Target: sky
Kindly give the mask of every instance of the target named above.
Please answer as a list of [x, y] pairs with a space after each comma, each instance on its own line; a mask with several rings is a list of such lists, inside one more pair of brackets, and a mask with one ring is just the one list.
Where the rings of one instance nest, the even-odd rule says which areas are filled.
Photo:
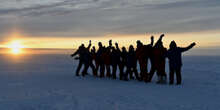
[[110, 38], [115, 42], [119, 42], [119, 45], [124, 45], [135, 44], [136, 40], [140, 40], [146, 43], [150, 43], [150, 36], [153, 35], [157, 38], [161, 33], [165, 33], [164, 43], [167, 47], [171, 41], [174, 40], [181, 46], [185, 46], [194, 41], [197, 43], [198, 48], [216, 48], [220, 47], [220, 1], [218, 0], [0, 0], [0, 47], [6, 47], [10, 42], [17, 41], [21, 42], [26, 48], [76, 48], [82, 43], [88, 43], [88, 40], [92, 40], [94, 45], [101, 41], [106, 44]]

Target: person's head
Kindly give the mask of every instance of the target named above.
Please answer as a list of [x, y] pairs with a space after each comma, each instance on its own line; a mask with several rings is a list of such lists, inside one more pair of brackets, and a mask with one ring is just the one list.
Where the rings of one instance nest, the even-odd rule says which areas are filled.
[[102, 43], [100, 41], [98, 44], [99, 47], [102, 47]]
[[170, 49], [173, 49], [177, 47], [177, 45], [175, 41], [171, 41], [170, 46], [169, 44]]
[[79, 49], [83, 49], [85, 47], [84, 44], [81, 44], [79, 47]]
[[85, 48], [84, 44], [81, 44], [79, 47], [80, 52], [81, 51], [85, 50]]
[[155, 45], [156, 48], [163, 48], [163, 42], [159, 41], [161, 42], [157, 42]]
[[137, 43], [137, 47], [139, 47], [143, 45], [143, 43], [139, 40], [135, 43]]
[[[115, 47], [112, 47], [112, 51], [116, 51]], [[109, 50], [111, 50], [110, 48]]]
[[134, 49], [133, 45], [130, 45], [129, 48], [129, 52], [133, 52], [134, 50]]
[[107, 52], [108, 49], [104, 46], [103, 45], [102, 50], [103, 52]]
[[96, 51], [95, 46], [93, 46], [92, 49], [92, 51]]
[[122, 50], [124, 52], [126, 52], [126, 49], [123, 45]]

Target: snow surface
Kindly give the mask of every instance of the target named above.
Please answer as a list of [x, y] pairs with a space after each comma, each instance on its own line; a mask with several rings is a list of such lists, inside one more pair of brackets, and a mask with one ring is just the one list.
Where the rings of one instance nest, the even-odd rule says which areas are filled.
[[126, 82], [125, 81], [115, 80], [105, 78], [101, 79], [90, 76], [82, 77], [75, 77], [75, 67], [77, 66], [77, 62], [73, 62], [69, 56], [60, 54], [55, 55], [49, 54], [51, 55], [22, 55], [18, 56], [0, 55], [1, 62], [0, 63], [0, 110], [218, 110], [220, 107], [220, 56], [184, 56], [184, 63], [182, 77], [183, 75], [183, 84], [180, 86], [172, 85], [160, 85], [156, 84], [156, 77], [155, 75], [152, 83], [139, 82], [134, 80]]

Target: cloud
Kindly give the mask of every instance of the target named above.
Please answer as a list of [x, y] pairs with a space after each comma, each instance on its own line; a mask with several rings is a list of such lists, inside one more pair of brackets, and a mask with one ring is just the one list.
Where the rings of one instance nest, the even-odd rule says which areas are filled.
[[19, 28], [29, 35], [34, 36], [71, 37], [104, 36], [110, 34], [143, 34], [146, 32], [152, 33], [163, 32], [171, 33], [194, 32], [212, 30], [218, 30], [220, 27], [218, 19], [220, 18], [219, 11], [220, 0], [46, 0], [42, 1], [30, 0], [9, 0], [7, 1], [3, 1], [0, 5], [0, 33], [5, 33], [13, 28]]

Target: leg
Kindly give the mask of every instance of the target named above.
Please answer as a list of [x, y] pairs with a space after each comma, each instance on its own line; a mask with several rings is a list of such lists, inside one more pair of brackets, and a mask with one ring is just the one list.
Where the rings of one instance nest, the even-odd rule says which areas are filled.
[[147, 57], [144, 61], [144, 69], [143, 67], [144, 71], [143, 69], [144, 79], [142, 79], [146, 82], [147, 82], [149, 78], [147, 77], [149, 77], [148, 74], [148, 64], [147, 66], [148, 62], [148, 58]]
[[120, 80], [123, 80], [124, 70], [124, 65], [123, 64], [119, 64], [120, 76]]
[[79, 76], [79, 73], [82, 66], [82, 61], [79, 61], [79, 62], [76, 72], [76, 76]]
[[112, 65], [113, 69], [112, 73], [113, 79], [116, 79], [116, 77], [117, 65], [113, 65], [113, 67]]
[[103, 65], [102, 63], [100, 66], [100, 77], [104, 77], [105, 67], [104, 63]]
[[177, 69], [176, 72], [177, 81], [177, 85], [180, 85], [181, 83], [182, 78], [181, 77], [181, 67]]
[[130, 79], [134, 79], [133, 74], [134, 71], [133, 68], [131, 68], [129, 73]]
[[148, 78], [147, 82], [151, 82], [153, 76], [156, 70], [154, 66], [152, 66], [150, 72], [148, 76]]
[[95, 76], [97, 76], [96, 68], [95, 67], [93, 63], [91, 62], [90, 61], [90, 66], [92, 69], [94, 77]]
[[106, 69], [107, 71], [106, 76], [110, 78], [111, 76], [110, 69], [110, 65], [106, 65]]
[[82, 73], [82, 76], [84, 76], [88, 74], [87, 72], [89, 67], [89, 64], [87, 63], [84, 64], [84, 69]]
[[157, 70], [157, 76], [158, 78], [157, 83], [162, 83], [162, 78], [161, 71], [157, 69], [156, 72]]
[[125, 80], [128, 81], [128, 75], [130, 74], [131, 70], [131, 68], [127, 68], [126, 73], [124, 77]]
[[146, 73], [146, 68], [147, 70], [146, 66], [145, 62], [146, 63], [144, 59], [140, 60], [139, 59], [140, 71], [140, 80], [142, 80], [147, 79], [145, 77], [147, 76], [145, 75]]
[[167, 76], [165, 70], [165, 65], [161, 70], [162, 83], [167, 83]]
[[[95, 70], [98, 76], [98, 72], [100, 65], [101, 64], [96, 63], [96, 70]], [[99, 72], [99, 74], [100, 74], [100, 73]]]
[[133, 68], [133, 71], [137, 80], [141, 81], [136, 68]]
[[170, 68], [169, 79], [169, 84], [173, 84], [174, 82], [174, 72], [175, 72], [173, 68]]

